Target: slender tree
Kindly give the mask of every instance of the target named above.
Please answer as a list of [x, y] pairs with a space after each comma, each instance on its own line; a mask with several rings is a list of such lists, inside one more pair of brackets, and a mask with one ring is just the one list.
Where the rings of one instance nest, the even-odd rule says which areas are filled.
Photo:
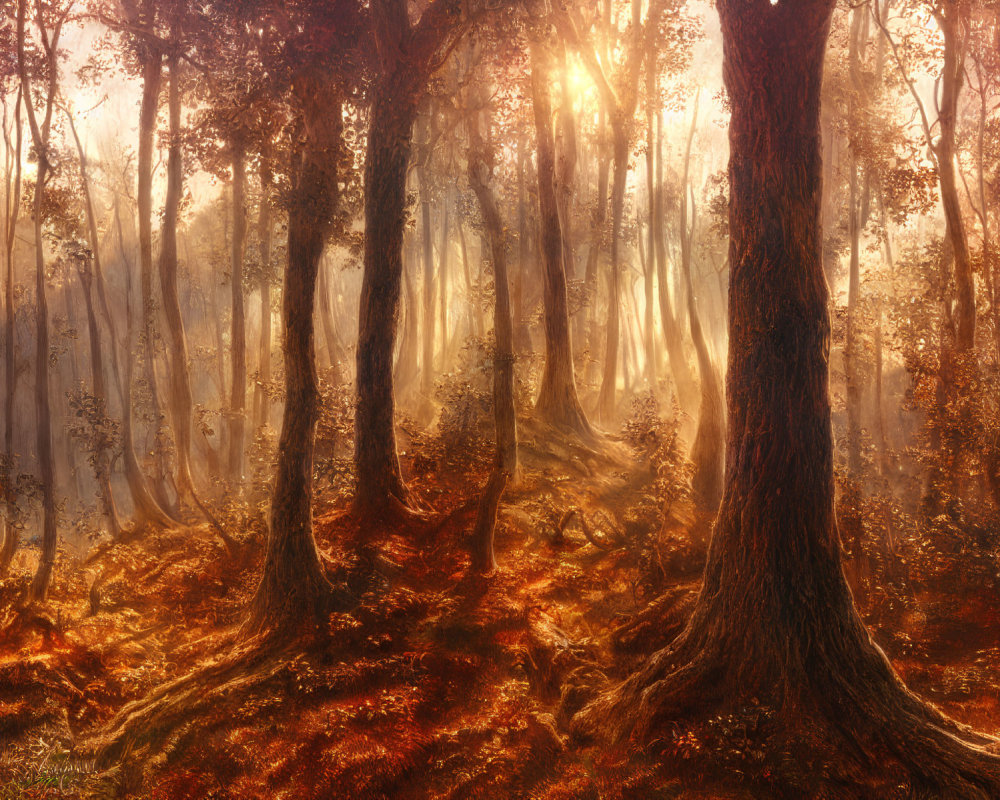
[[230, 423], [230, 445], [228, 466], [232, 485], [238, 487], [242, 485], [244, 466], [244, 451], [247, 368], [243, 266], [247, 227], [246, 190], [246, 144], [238, 135], [230, 144], [232, 163], [233, 225], [231, 241], [231, 338], [231, 383], [229, 417]]
[[[120, 25], [130, 31], [129, 38], [141, 73], [142, 89], [140, 104], [137, 158], [137, 202], [140, 266], [142, 367], [150, 395], [154, 438], [162, 425], [163, 417], [158, 374], [156, 368], [156, 344], [158, 339], [157, 310], [153, 286], [154, 266], [153, 243], [153, 164], [157, 118], [162, 84], [163, 55], [164, 45], [157, 32], [157, 3], [153, 0], [123, 0], [124, 17]], [[154, 474], [149, 486], [159, 506], [173, 513], [172, 503], [166, 492], [166, 467], [161, 447], [154, 447]]]
[[696, 353], [701, 387], [698, 423], [691, 453], [694, 470], [692, 486], [696, 498], [704, 508], [715, 511], [721, 501], [723, 489], [726, 425], [723, 391], [720, 377], [710, 354], [699, 316], [692, 277], [693, 245], [696, 215], [692, 195], [689, 200], [689, 174], [692, 144], [697, 124], [698, 96], [696, 94], [691, 125], [686, 143], [681, 188], [680, 214], [681, 264], [687, 299], [690, 332]]
[[[517, 434], [514, 398], [514, 340], [507, 267], [508, 239], [492, 185], [492, 158], [480, 129], [478, 109], [469, 124], [468, 174], [469, 182], [476, 196], [489, 241], [495, 283], [494, 304], [494, 324], [495, 350], [493, 358], [493, 391], [496, 437], [496, 454], [493, 468], [480, 501], [473, 537], [473, 567], [482, 572], [492, 571], [496, 566], [493, 543], [497, 512], [505, 488], [517, 469]], [[475, 105], [483, 103], [481, 96]]]
[[41, 97], [42, 116], [40, 121], [35, 108], [36, 99], [32, 89], [32, 76], [26, 53], [26, 0], [17, 0], [17, 61], [27, 119], [37, 159], [37, 169], [33, 192], [32, 212], [35, 238], [35, 302], [36, 310], [35, 399], [37, 452], [43, 519], [41, 550], [38, 566], [30, 588], [30, 600], [45, 601], [56, 556], [57, 538], [57, 511], [50, 403], [48, 306], [47, 302], [43, 229], [45, 218], [45, 188], [51, 169], [50, 135], [58, 89], [59, 68], [59, 43], [62, 27], [72, 7], [71, 3], [53, 10], [55, 18], [47, 20], [44, 6], [37, 5], [35, 22], [43, 50], [46, 71], [45, 90]]
[[0, 555], [0, 575], [6, 574], [18, 547], [20, 533], [16, 518], [16, 498], [12, 479], [14, 463], [14, 406], [17, 382], [15, 327], [16, 319], [14, 291], [15, 272], [14, 248], [21, 201], [23, 128], [21, 113], [23, 89], [18, 85], [13, 114], [12, 126], [8, 127], [8, 108], [5, 96], [3, 127], [5, 150], [5, 175], [4, 240], [5, 266], [4, 299], [5, 310], [4, 331], [4, 423], [3, 462], [0, 477], [4, 506], [4, 534]]
[[261, 325], [258, 362], [258, 374], [254, 398], [254, 428], [260, 428], [267, 424], [270, 414], [269, 388], [271, 377], [272, 324], [271, 297], [271, 283], [273, 224], [271, 212], [273, 176], [269, 162], [269, 151], [262, 154], [259, 173], [260, 183], [260, 197], [257, 224], [258, 243], [260, 254], [260, 263], [259, 288]]

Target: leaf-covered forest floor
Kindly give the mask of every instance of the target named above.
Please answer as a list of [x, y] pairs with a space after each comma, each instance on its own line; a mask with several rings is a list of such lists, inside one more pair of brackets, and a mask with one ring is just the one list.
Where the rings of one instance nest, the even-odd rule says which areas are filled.
[[[32, 611], [16, 607], [27, 577], [18, 573], [0, 583], [0, 798], [720, 798], [821, 796], [817, 776], [837, 773], [822, 757], [768, 747], [767, 710], [753, 709], [663, 731], [659, 756], [576, 743], [568, 737], [566, 721], [593, 689], [625, 675], [678, 631], [699, 582], [711, 526], [686, 496], [684, 464], [673, 426], [641, 416], [599, 450], [570, 445], [531, 424], [522, 427], [521, 475], [504, 499], [497, 532], [498, 573], [487, 579], [470, 576], [466, 548], [479, 487], [485, 482], [489, 449], [480, 443], [472, 471], [438, 439], [414, 437], [404, 458], [417, 499], [430, 510], [425, 521], [387, 528], [347, 515], [342, 493], [320, 491], [316, 535], [331, 579], [356, 597], [356, 607], [265, 651], [249, 649], [234, 635], [254, 588], [265, 542], [261, 520], [247, 515], [230, 554], [206, 526], [137, 535], [130, 540], [99, 545], [85, 561], [60, 560], [49, 605]], [[929, 532], [885, 497], [863, 499], [849, 487], [841, 490], [846, 567], [863, 616], [909, 685], [957, 718], [986, 732], [997, 732], [1000, 658], [1000, 573], [992, 534], [950, 527]], [[167, 704], [139, 707], [123, 729], [122, 707], [199, 668], [204, 679], [167, 695]], [[111, 743], [110, 764], [96, 764], [97, 746]]]

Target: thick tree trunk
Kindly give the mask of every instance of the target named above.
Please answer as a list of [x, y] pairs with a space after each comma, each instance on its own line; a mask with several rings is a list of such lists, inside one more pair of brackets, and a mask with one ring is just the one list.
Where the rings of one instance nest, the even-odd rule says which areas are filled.
[[230, 424], [229, 475], [234, 486], [242, 486], [244, 466], [244, 450], [247, 368], [246, 352], [245, 307], [243, 292], [243, 266], [247, 225], [246, 214], [246, 154], [243, 142], [234, 142], [232, 155], [233, 165], [233, 229], [231, 245], [231, 359]]
[[576, 732], [651, 741], [684, 716], [764, 705], [781, 715], [781, 724], [806, 728], [814, 739], [825, 735], [832, 751], [860, 771], [884, 777], [886, 764], [858, 754], [877, 752], [897, 761], [911, 774], [913, 794], [986, 798], [1000, 793], [1000, 759], [977, 746], [986, 740], [962, 729], [908, 691], [862, 625], [844, 576], [835, 513], [828, 357], [830, 337], [828, 290], [822, 266], [820, 226], [821, 181], [819, 111], [823, 58], [834, 0], [746, 4], [743, 0], [719, 0], [724, 42], [724, 76], [732, 107], [730, 130], [731, 241], [730, 338], [728, 389], [729, 428], [725, 495], [711, 545], [702, 588], [684, 632], [622, 685], [590, 705], [573, 720]]
[[544, 370], [536, 409], [545, 421], [571, 430], [582, 436], [591, 437], [593, 432], [578, 399], [574, 371], [569, 323], [566, 278], [563, 261], [562, 232], [554, 181], [554, 144], [549, 86], [552, 58], [549, 42], [534, 38], [530, 41], [532, 98], [537, 140], [537, 165], [541, 250], [543, 260], [546, 354]]
[[270, 527], [262, 577], [253, 600], [247, 625], [249, 631], [295, 624], [302, 616], [320, 615], [332, 596], [332, 588], [324, 574], [314, 538], [312, 514], [314, 434], [319, 412], [319, 398], [314, 339], [314, 308], [317, 277], [326, 234], [338, 202], [336, 164], [341, 147], [341, 105], [324, 97], [311, 81], [303, 81], [296, 92], [304, 108], [304, 138], [294, 159], [288, 226], [288, 252], [282, 300], [283, 350], [286, 396], [279, 443], [277, 471], [270, 512]]
[[364, 272], [360, 299], [359, 334], [356, 358], [357, 409], [355, 419], [356, 504], [359, 510], [386, 510], [387, 506], [409, 504], [409, 494], [402, 480], [395, 441], [392, 361], [397, 323], [402, 269], [402, 248], [406, 214], [406, 179], [417, 100], [411, 89], [397, 89], [398, 84], [406, 85], [403, 75], [392, 74], [382, 78], [373, 90], [365, 171], [365, 211]]

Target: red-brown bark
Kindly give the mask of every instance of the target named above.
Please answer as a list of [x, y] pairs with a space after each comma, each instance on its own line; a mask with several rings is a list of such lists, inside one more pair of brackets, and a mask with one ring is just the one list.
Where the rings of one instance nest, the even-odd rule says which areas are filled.
[[[654, 740], [663, 728], [687, 716], [733, 708], [743, 703], [768, 705], [796, 725], [808, 718], [848, 760], [868, 751], [888, 754], [908, 770], [915, 795], [987, 798], [1000, 793], [1000, 758], [981, 748], [986, 739], [966, 731], [907, 690], [860, 620], [844, 575], [835, 512], [829, 378], [829, 293], [822, 267], [820, 225], [821, 176], [819, 106], [823, 59], [834, 0], [786, 2], [719, 0], [724, 43], [724, 76], [733, 111], [730, 124], [731, 262], [727, 464], [725, 494], [709, 552], [703, 586], [684, 632], [619, 687], [590, 704], [573, 722], [577, 733]], [[872, 771], [884, 768], [861, 756], [856, 769]]]

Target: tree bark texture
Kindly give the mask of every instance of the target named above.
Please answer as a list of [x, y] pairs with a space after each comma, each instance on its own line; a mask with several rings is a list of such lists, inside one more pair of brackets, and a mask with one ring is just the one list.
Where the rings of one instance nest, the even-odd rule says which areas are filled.
[[[823, 58], [834, 1], [719, 0], [724, 45], [724, 76], [732, 107], [730, 127], [731, 244], [730, 343], [727, 399], [729, 415], [725, 493], [711, 544], [701, 591], [685, 630], [622, 685], [589, 705], [573, 722], [578, 733], [595, 733], [600, 726], [619, 740], [630, 734], [648, 741], [676, 719], [707, 710], [711, 714], [746, 703], [771, 705], [793, 723], [823, 731], [840, 754], [883, 752], [900, 763], [910, 775], [914, 791], [934, 796], [993, 797], [1000, 791], [1000, 758], [981, 749], [985, 739], [959, 727], [907, 690], [861, 623], [843, 572], [835, 512], [829, 377], [830, 322], [827, 285], [822, 266], [820, 223], [821, 174], [819, 108]], [[858, 768], [871, 774], [885, 767], [856, 755]]]
[[536, 406], [540, 416], [548, 423], [569, 429], [583, 436], [592, 436], [593, 432], [578, 399], [574, 371], [569, 323], [566, 278], [563, 260], [562, 229], [554, 183], [554, 142], [549, 82], [551, 77], [552, 60], [550, 36], [544, 23], [541, 30], [534, 32], [530, 43], [532, 100], [537, 138], [537, 167], [541, 250], [543, 266], [546, 355], [540, 391]]
[[294, 160], [288, 223], [288, 251], [282, 299], [283, 351], [286, 396], [280, 433], [276, 477], [271, 501], [269, 534], [262, 576], [251, 605], [248, 626], [250, 630], [292, 624], [302, 615], [320, 613], [333, 591], [323, 571], [314, 537], [312, 516], [314, 436], [319, 412], [319, 396], [315, 354], [314, 313], [317, 277], [325, 239], [338, 203], [337, 165], [342, 146], [341, 105], [326, 95], [319, 80], [302, 78], [295, 91], [302, 108], [302, 130]]

